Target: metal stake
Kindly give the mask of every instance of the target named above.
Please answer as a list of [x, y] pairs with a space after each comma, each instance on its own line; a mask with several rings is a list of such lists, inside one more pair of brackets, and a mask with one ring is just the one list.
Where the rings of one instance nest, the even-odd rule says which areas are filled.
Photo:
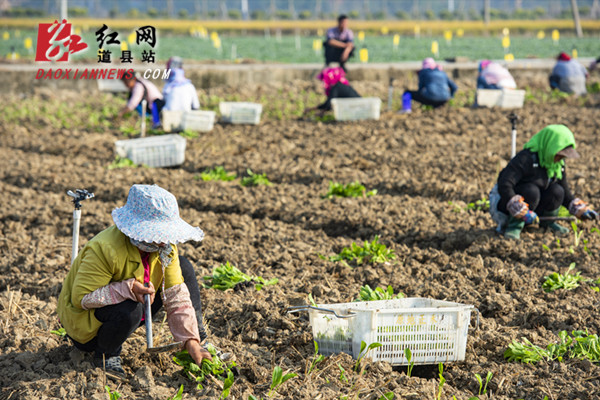
[[75, 208], [73, 212], [73, 225], [72, 248], [72, 254], [71, 263], [72, 265], [78, 253], [78, 245], [80, 224], [81, 214], [81, 201], [93, 198], [94, 194], [89, 192], [84, 189], [76, 189], [75, 192], [70, 190], [67, 192], [68, 196], [73, 197], [72, 203], [73, 202]]
[[511, 158], [513, 158], [516, 154], [516, 141], [517, 135], [516, 124], [520, 117], [513, 112], [508, 116], [508, 117], [511, 123], [512, 132], [511, 133]]

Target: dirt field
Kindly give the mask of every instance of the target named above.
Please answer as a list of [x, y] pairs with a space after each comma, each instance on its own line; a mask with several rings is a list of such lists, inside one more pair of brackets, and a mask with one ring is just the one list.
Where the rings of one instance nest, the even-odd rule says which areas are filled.
[[[106, 169], [114, 158], [114, 140], [125, 138], [118, 127], [104, 118], [124, 102], [103, 94], [79, 99], [79, 93], [38, 91], [30, 95], [9, 94], [0, 124], [0, 190], [3, 199], [0, 214], [0, 399], [106, 399], [105, 383], [128, 399], [168, 399], [184, 383], [184, 398], [218, 398], [220, 391], [214, 383], [202, 391], [183, 377], [169, 354], [150, 356], [145, 353], [144, 330], [140, 328], [123, 348], [124, 369], [132, 378], [125, 385], [106, 380], [102, 371], [91, 367], [91, 356], [73, 350], [69, 343], [49, 331], [59, 328], [55, 310], [57, 297], [70, 260], [72, 206], [65, 191], [82, 187], [94, 192], [97, 198], [84, 202], [80, 244], [112, 224], [111, 209], [123, 205], [132, 183], [156, 183], [177, 195], [183, 219], [204, 229], [207, 238], [200, 244], [183, 244], [180, 251], [195, 264], [199, 280], [227, 260], [246, 272], [280, 280], [278, 284], [259, 291], [225, 292], [202, 290], [203, 304], [213, 343], [236, 354], [239, 373], [229, 398], [247, 399], [250, 394], [266, 398], [275, 364], [300, 374], [282, 385], [274, 397], [282, 399], [378, 399], [385, 393], [394, 392], [397, 399], [435, 399], [438, 391], [438, 366], [416, 367], [412, 377], [386, 363], [368, 364], [364, 376], [353, 372], [353, 361], [346, 354], [326, 358], [311, 375], [305, 372], [314, 350], [307, 314], [286, 315], [287, 306], [306, 304], [309, 292], [320, 303], [353, 301], [362, 285], [388, 286], [411, 297], [428, 297], [475, 305], [481, 313], [479, 328], [470, 327], [465, 361], [445, 364], [442, 399], [466, 400], [480, 391], [474, 374], [494, 373], [484, 399], [596, 399], [600, 397], [600, 367], [588, 361], [569, 360], [528, 365], [504, 361], [503, 353], [512, 340], [526, 338], [543, 347], [558, 340], [558, 331], [579, 329], [599, 333], [599, 295], [586, 284], [572, 291], [543, 292], [541, 285], [548, 273], [566, 270], [572, 261], [585, 277], [600, 279], [600, 235], [591, 231], [592, 223], [580, 224], [586, 244], [575, 247], [573, 234], [557, 243], [553, 234], [536, 229], [527, 230], [518, 244], [497, 236], [488, 212], [466, 209], [468, 204], [487, 196], [497, 174], [510, 157], [510, 128], [507, 111], [451, 106], [435, 111], [417, 109], [410, 115], [384, 113], [379, 121], [340, 123], [298, 121], [284, 113], [280, 122], [268, 107], [260, 126], [216, 125], [212, 132], [188, 140], [185, 163], [178, 169]], [[582, 158], [568, 161], [572, 190], [600, 209], [599, 95], [581, 99], [542, 98], [538, 92], [520, 111], [519, 146], [548, 123], [566, 123], [574, 132]], [[348, 267], [319, 258], [318, 254], [333, 255], [355, 241], [372, 240], [376, 235], [398, 255], [391, 264]], [[316, 85], [296, 82], [282, 88], [268, 87], [221, 88], [203, 94], [203, 102], [234, 94], [246, 98], [274, 99], [289, 91], [303, 91], [309, 105]], [[246, 168], [267, 174], [273, 186], [242, 187], [238, 181], [208, 183], [194, 178], [200, 171], [218, 165], [244, 176]], [[378, 195], [365, 198], [322, 200], [330, 181], [348, 183], [357, 179]], [[387, 88], [380, 83], [357, 82], [358, 92], [387, 97]], [[544, 76], [528, 85], [542, 89], [546, 80]], [[340, 378], [339, 364], [346, 370], [347, 382]]]

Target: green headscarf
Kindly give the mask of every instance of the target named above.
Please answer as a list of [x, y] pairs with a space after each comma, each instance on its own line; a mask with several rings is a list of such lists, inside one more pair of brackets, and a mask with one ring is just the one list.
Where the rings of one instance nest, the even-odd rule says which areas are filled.
[[554, 162], [554, 158], [557, 153], [567, 147], [571, 146], [575, 149], [575, 141], [573, 133], [564, 125], [549, 125], [537, 133], [524, 145], [524, 149], [527, 149], [533, 152], [537, 152], [540, 165], [546, 169], [549, 178], [562, 179], [562, 167], [564, 164], [564, 159], [558, 162]]

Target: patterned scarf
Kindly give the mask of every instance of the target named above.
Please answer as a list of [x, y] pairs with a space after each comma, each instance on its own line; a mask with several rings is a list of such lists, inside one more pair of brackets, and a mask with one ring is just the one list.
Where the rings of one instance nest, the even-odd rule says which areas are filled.
[[147, 253], [159, 252], [159, 256], [161, 264], [163, 276], [161, 285], [162, 287], [162, 295], [163, 301], [166, 301], [165, 292], [165, 268], [170, 264], [171, 260], [170, 255], [172, 251], [172, 245], [168, 243], [162, 246], [147, 243], [130, 238], [130, 242], [136, 247], [140, 250]]

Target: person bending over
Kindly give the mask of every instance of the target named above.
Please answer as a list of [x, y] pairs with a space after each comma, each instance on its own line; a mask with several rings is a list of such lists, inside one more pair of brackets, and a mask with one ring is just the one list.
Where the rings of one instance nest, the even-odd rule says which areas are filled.
[[93, 364], [122, 377], [124, 372], [120, 355], [123, 343], [144, 322], [144, 296], [149, 293], [153, 315], [164, 305], [166, 311], [168, 325], [175, 341], [180, 341], [199, 366], [204, 358], [211, 359], [210, 354], [201, 344], [207, 337], [203, 326], [199, 286], [191, 263], [179, 254], [177, 244], [191, 240], [199, 242], [205, 236], [200, 228], [193, 227], [180, 218], [176, 199], [171, 193], [155, 185], [132, 185], [125, 205], [112, 211], [114, 225], [99, 233], [85, 245], [74, 261], [64, 281], [58, 302], [57, 310], [60, 321], [75, 347], [83, 351], [94, 353]]
[[[558, 217], [560, 205], [566, 207], [571, 214], [582, 220], [598, 220], [598, 214], [579, 198], [575, 198], [568, 185], [564, 158], [580, 158], [575, 149], [575, 140], [572, 132], [565, 125], [548, 125], [532, 137], [500, 173], [496, 184], [490, 194], [490, 212], [494, 220], [498, 225], [497, 232], [504, 232], [505, 237], [518, 240], [525, 225], [529, 225], [539, 221], [538, 215], [549, 217]], [[540, 221], [539, 225], [560, 234], [565, 234], [570, 231], [555, 221]]]
[[457, 85], [450, 79], [433, 58], [425, 58], [422, 64], [422, 68], [418, 73], [419, 87], [417, 91], [406, 90], [403, 95], [410, 94], [411, 100], [415, 100], [425, 105], [429, 105], [437, 108], [445, 104], [453, 96], [457, 89]]
[[317, 79], [321, 80], [327, 97], [326, 101], [319, 105], [318, 106], [305, 109], [304, 114], [317, 110], [319, 110], [319, 114], [322, 115], [327, 111], [332, 110], [331, 99], [336, 98], [354, 98], [361, 97], [349, 83], [345, 77], [345, 71], [341, 68], [337, 67], [335, 68], [325, 68], [317, 77]]

